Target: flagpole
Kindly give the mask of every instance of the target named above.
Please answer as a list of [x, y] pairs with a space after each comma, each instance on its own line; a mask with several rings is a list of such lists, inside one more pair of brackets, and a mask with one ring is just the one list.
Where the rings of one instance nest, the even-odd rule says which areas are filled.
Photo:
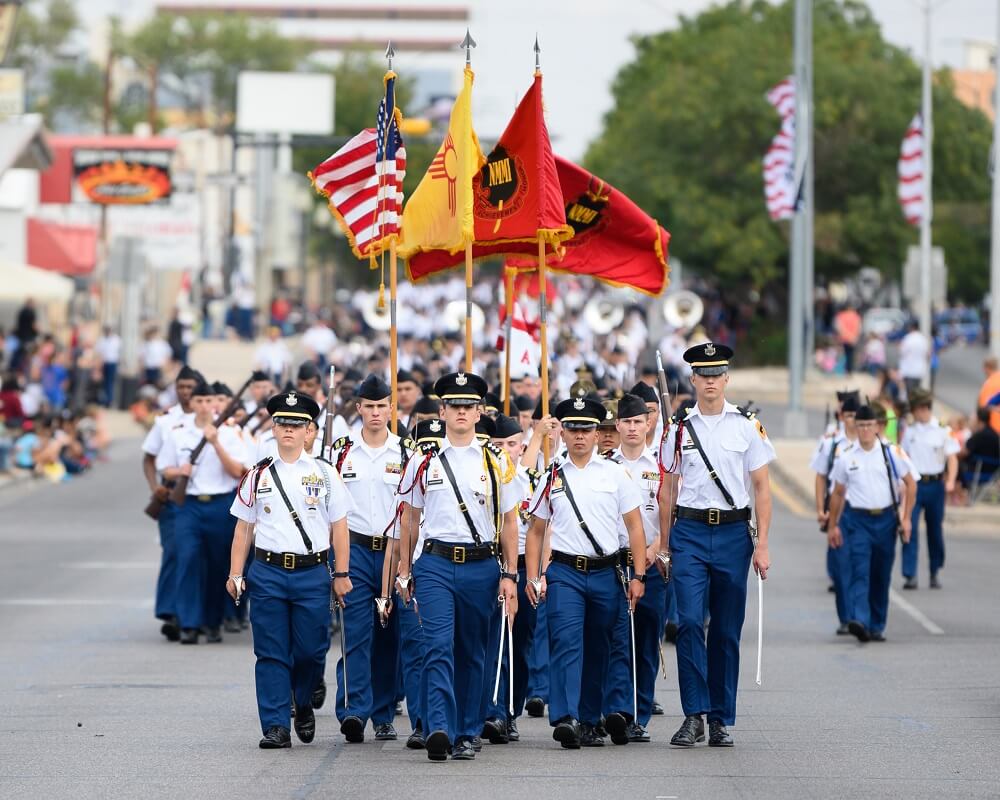
[[394, 434], [398, 434], [398, 410], [397, 406], [398, 396], [398, 355], [397, 348], [398, 342], [397, 319], [397, 262], [396, 239], [394, 235], [390, 241], [390, 361], [391, 379], [390, 383], [391, 391], [391, 430]]
[[[931, 79], [931, 38], [932, 8], [930, 0], [925, 0], [923, 5], [924, 23], [924, 62], [922, 68], [923, 184], [923, 209], [920, 222], [920, 296], [918, 312], [921, 333], [925, 336], [927, 342], [931, 343], [933, 314], [931, 276], [932, 238], [931, 226], [933, 210], [932, 185], [933, 116]], [[925, 387], [929, 385], [929, 361], [922, 382]]]
[[[994, 155], [992, 180], [991, 253], [990, 268], [991, 272], [990, 291], [990, 326], [989, 347], [993, 357], [1000, 358], [1000, 114], [996, 111], [998, 103], [994, 105], [993, 149]], [[995, 97], [1000, 97], [1000, 2], [998, 2], [997, 15], [997, 56], [995, 60]]]
[[[538, 267], [540, 314], [542, 402], [542, 418], [549, 413], [549, 382], [547, 320], [546, 262], [545, 241], [540, 233], [538, 239]], [[543, 437], [543, 456], [545, 468], [549, 463], [549, 438], [547, 432]]]
[[[465, 246], [466, 307], [465, 326], [465, 372], [472, 372], [473, 366], [472, 333], [472, 296], [473, 274], [473, 244], [471, 238]], [[465, 37], [460, 46], [466, 50], [466, 68], [471, 70], [471, 49], [476, 47], [476, 43], [472, 38], [468, 27]]]
[[510, 395], [510, 387], [511, 381], [510, 374], [511, 366], [513, 302], [513, 282], [514, 270], [505, 266], [504, 270], [506, 315], [505, 324], [505, 363], [503, 387], [504, 397], [504, 414], [509, 416], [511, 408]]

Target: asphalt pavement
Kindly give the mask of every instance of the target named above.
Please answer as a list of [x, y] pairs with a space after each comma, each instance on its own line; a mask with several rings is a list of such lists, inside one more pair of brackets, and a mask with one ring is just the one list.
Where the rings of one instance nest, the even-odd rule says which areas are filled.
[[667, 742], [681, 720], [673, 649], [665, 648], [668, 677], [659, 682], [658, 696], [668, 715], [652, 719], [652, 743], [578, 751], [560, 750], [545, 720], [522, 720], [520, 743], [486, 747], [474, 762], [430, 764], [423, 753], [405, 750], [402, 743], [345, 745], [329, 704], [319, 712], [317, 741], [282, 751], [259, 751], [250, 634], [227, 635], [223, 644], [186, 647], [164, 641], [152, 616], [152, 595], [159, 554], [154, 525], [140, 513], [146, 499], [136, 439], [116, 443], [110, 463], [66, 485], [22, 484], [0, 494], [0, 797], [91, 798], [407, 798], [711, 798], [996, 798], [1000, 792], [1000, 594], [996, 589], [1000, 539], [950, 539], [942, 591], [900, 592], [898, 576], [885, 644], [862, 645], [834, 634], [833, 600], [826, 590], [823, 540], [811, 524], [778, 509], [772, 537], [772, 572], [767, 584], [763, 686], [754, 684], [757, 624], [756, 585], [750, 582], [735, 748], [675, 750]]

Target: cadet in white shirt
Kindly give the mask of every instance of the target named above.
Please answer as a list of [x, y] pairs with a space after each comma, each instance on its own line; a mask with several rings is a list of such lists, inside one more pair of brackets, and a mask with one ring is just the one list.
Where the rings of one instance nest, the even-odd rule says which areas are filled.
[[169, 497], [174, 482], [164, 480], [157, 468], [157, 459], [170, 432], [189, 424], [195, 419], [191, 409], [191, 394], [202, 378], [199, 373], [185, 365], [179, 372], [174, 385], [179, 402], [155, 419], [142, 444], [143, 458], [142, 469], [151, 493], [162, 505], [157, 521], [161, 548], [161, 560], [156, 589], [155, 616], [162, 621], [161, 632], [169, 641], [177, 641], [181, 635], [177, 619], [177, 557], [175, 532], [177, 508]]
[[925, 390], [916, 388], [910, 395], [909, 403], [915, 421], [905, 429], [901, 443], [902, 448], [911, 458], [915, 468], [920, 474], [911, 522], [912, 534], [909, 542], [903, 545], [901, 563], [905, 589], [916, 589], [919, 545], [919, 519], [922, 510], [925, 518], [931, 588], [940, 588], [938, 573], [945, 561], [943, 522], [947, 494], [954, 491], [957, 477], [959, 444], [950, 434], [950, 430], [932, 416], [933, 396]]
[[[670, 425], [659, 458], [669, 470], [667, 496], [676, 499], [676, 521], [668, 534], [679, 623], [676, 644], [679, 689], [686, 719], [671, 740], [671, 745], [691, 747], [705, 738], [703, 714], [708, 714], [709, 746], [732, 747], [734, 742], [726, 727], [735, 723], [740, 638], [745, 615], [747, 578], [750, 564], [763, 580], [769, 567], [768, 536], [771, 518], [771, 499], [767, 466], [775, 454], [759, 421], [724, 399], [732, 348], [711, 342], [687, 349], [683, 358], [691, 366], [696, 402], [681, 419]], [[703, 624], [706, 594], [711, 617], [706, 640]], [[661, 525], [674, 518], [674, 509], [662, 508]], [[751, 501], [757, 513], [756, 539], [751, 528]], [[678, 477], [683, 478], [678, 495]]]
[[353, 588], [343, 614], [350, 704], [345, 704], [343, 654], [337, 666], [337, 694], [336, 713], [348, 742], [363, 742], [365, 725], [371, 719], [375, 740], [396, 740], [396, 732], [392, 724], [395, 709], [399, 644], [398, 616], [390, 614], [380, 621], [375, 599], [390, 597], [390, 592], [383, 585], [383, 568], [390, 538], [385, 535], [396, 515], [397, 503], [396, 495], [403, 467], [409, 454], [398, 436], [389, 431], [391, 389], [383, 380], [371, 373], [358, 387], [356, 406], [364, 424], [357, 439], [343, 438], [333, 443], [331, 450], [332, 460], [354, 502], [354, 507], [348, 517], [351, 554], [351, 579]]
[[[915, 485], [911, 467], [898, 447], [885, 444], [879, 438], [875, 411], [867, 404], [858, 410], [855, 421], [859, 439], [836, 459], [832, 477], [834, 488], [831, 499], [828, 538], [831, 548], [846, 547], [850, 553], [851, 567], [850, 618], [848, 630], [861, 641], [883, 641], [887, 617], [892, 566], [895, 555], [895, 538], [898, 530], [904, 543], [910, 539], [911, 523], [910, 514], [915, 494]], [[901, 479], [907, 487], [901, 499], [897, 496], [897, 484]]]
[[[244, 588], [249, 596], [256, 663], [255, 673], [258, 709], [263, 737], [258, 745], [263, 749], [290, 748], [290, 693], [295, 705], [295, 731], [301, 742], [311, 742], [315, 734], [315, 718], [311, 696], [322, 679], [329, 642], [331, 616], [329, 554], [332, 544], [340, 572], [333, 573], [333, 592], [342, 605], [351, 590], [347, 518], [354, 503], [331, 466], [311, 456], [303, 449], [308, 429], [320, 410], [310, 397], [293, 391], [274, 396], [266, 405], [277, 430], [277, 457], [257, 465], [245, 476], [230, 512], [237, 518], [226, 589], [237, 602]], [[255, 557], [245, 577], [243, 572], [251, 545], [255, 545]]]
[[[568, 750], [595, 744], [599, 737], [594, 730], [600, 721], [604, 691], [604, 675], [623, 597], [619, 574], [619, 523], [624, 516], [633, 558], [638, 564], [645, 560], [645, 537], [640, 516], [641, 497], [622, 466], [595, 453], [598, 423], [604, 418], [606, 409], [597, 401], [579, 397], [559, 403], [555, 415], [562, 425], [568, 458], [555, 462], [533, 495], [530, 508], [533, 517], [526, 540], [527, 597], [531, 603], [546, 602], [550, 660], [549, 719], [554, 739]], [[613, 738], [627, 741], [628, 719], [620, 712], [607, 715], [605, 726]], [[547, 520], [550, 526], [552, 558], [544, 576], [537, 573]], [[628, 601], [633, 608], [644, 593], [645, 574], [641, 572], [628, 583]]]
[[[156, 462], [168, 481], [187, 475], [186, 501], [177, 511], [175, 532], [177, 556], [177, 614], [181, 631], [181, 644], [197, 644], [201, 627], [206, 628], [207, 642], [220, 642], [225, 600], [224, 582], [232, 532], [229, 514], [237, 483], [249, 461], [242, 439], [236, 429], [230, 426], [214, 427], [213, 420], [216, 401], [214, 388], [203, 382], [194, 389], [191, 402], [195, 417], [190, 425], [171, 431]], [[193, 465], [190, 460], [204, 437], [205, 444]]]
[[[497, 592], [503, 597], [509, 617], [516, 615], [517, 505], [521, 499], [512, 480], [514, 469], [506, 457], [477, 442], [474, 429], [487, 385], [478, 375], [457, 372], [439, 378], [434, 388], [443, 403], [446, 437], [437, 453], [409, 460], [399, 489], [404, 501], [398, 574], [404, 599], [410, 599], [411, 566], [420, 510], [424, 512], [422, 557], [412, 566], [412, 580], [423, 627], [425, 649], [422, 676], [426, 706], [423, 710], [428, 759], [444, 760], [451, 749], [453, 759], [468, 760], [475, 757], [473, 742], [484, 726], [481, 703], [491, 614], [497, 614]], [[502, 546], [504, 570], [502, 574], [496, 557], [497, 541]]]

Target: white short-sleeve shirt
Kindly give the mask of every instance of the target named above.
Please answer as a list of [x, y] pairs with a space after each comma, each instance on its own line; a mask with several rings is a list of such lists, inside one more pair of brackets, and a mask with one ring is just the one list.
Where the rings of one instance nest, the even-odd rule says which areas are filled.
[[[857, 442], [846, 448], [837, 457], [831, 477], [835, 483], [846, 487], [846, 502], [852, 507], [864, 510], [884, 509], [893, 505], [893, 496], [890, 492], [890, 483], [882, 448], [886, 448], [892, 474], [897, 482], [913, 472], [911, 466], [897, 446], [876, 443], [870, 450], [866, 450]], [[896, 492], [895, 497], [899, 501], [900, 497]]]
[[154, 423], [144, 438], [142, 445], [142, 451], [147, 455], [157, 456], [163, 448], [166, 435], [172, 430], [193, 423], [194, 413], [184, 413], [179, 404], [171, 407], [163, 414], [155, 418]]
[[923, 475], [936, 475], [944, 472], [947, 465], [947, 459], [952, 455], [957, 455], [960, 449], [958, 442], [951, 436], [949, 430], [941, 425], [935, 417], [927, 423], [914, 423], [906, 428], [901, 443], [903, 450], [910, 456], [916, 469]]
[[[775, 460], [775, 451], [759, 423], [746, 418], [733, 403], [726, 402], [720, 416], [704, 418], [697, 405], [692, 406], [683, 422], [683, 433], [681, 441], [681, 462], [678, 472], [682, 479], [677, 505], [698, 509], [730, 509], [729, 505], [711, 477], [702, 458], [690, 437], [689, 427], [693, 426], [705, 452], [721, 481], [733, 498], [735, 508], [747, 508], [750, 504], [750, 486], [747, 475]], [[661, 461], [667, 466], [674, 461], [674, 448], [678, 425], [672, 425], [661, 446]]]
[[[639, 492], [641, 500], [640, 509], [647, 548], [658, 540], [660, 533], [658, 496], [661, 480], [656, 454], [649, 448], [645, 448], [637, 459], [633, 461], [628, 460], [619, 448], [613, 455], [625, 469], [630, 479]], [[627, 546], [628, 540], [627, 529], [623, 520], [620, 526], [620, 539], [623, 546]]]
[[[226, 472], [213, 445], [205, 444], [193, 469], [187, 487], [187, 495], [211, 495], [229, 493], [236, 488], [238, 481]], [[203, 431], [192, 424], [172, 430], [157, 458], [157, 469], [162, 471], [168, 467], [178, 467], [187, 462], [191, 453], [203, 437]], [[237, 429], [229, 426], [223, 426], [218, 429], [219, 441], [225, 452], [246, 468], [248, 464], [248, 454]]]
[[[312, 546], [313, 552], [320, 552], [330, 547], [330, 525], [346, 517], [354, 503], [333, 468], [304, 453], [293, 463], [286, 463], [278, 457], [273, 462], [289, 500], [299, 517]], [[236, 497], [231, 508], [232, 515], [254, 526], [255, 546], [273, 552], [306, 554], [308, 550], [274, 481], [270, 466], [261, 472], [253, 502], [249, 507], [244, 498]]]
[[351, 531], [370, 536], [382, 536], [395, 515], [397, 502], [396, 495], [402, 473], [403, 460], [401, 438], [389, 432], [386, 441], [380, 448], [369, 447], [359, 435], [341, 459], [342, 447], [331, 452], [331, 462], [339, 467], [340, 476], [355, 505], [348, 517], [348, 524]]
[[[619, 526], [623, 515], [640, 507], [642, 497], [623, 466], [595, 453], [581, 470], [569, 458], [559, 462], [584, 521], [606, 557], [619, 549]], [[534, 515], [541, 519], [551, 520], [551, 548], [571, 555], [600, 556], [580, 526], [566, 494], [562, 479], [557, 476], [548, 489], [548, 496], [543, 499], [548, 479], [541, 481], [532, 498], [531, 505]]]

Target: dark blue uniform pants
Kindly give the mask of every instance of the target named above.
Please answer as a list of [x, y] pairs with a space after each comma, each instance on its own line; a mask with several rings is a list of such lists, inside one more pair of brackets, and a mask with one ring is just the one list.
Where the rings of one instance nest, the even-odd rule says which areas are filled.
[[844, 509], [840, 525], [845, 545], [849, 549], [851, 564], [851, 617], [876, 633], [883, 632], [886, 625], [892, 568], [895, 555], [896, 515], [891, 508], [875, 516], [855, 510], [849, 506]]
[[188, 495], [184, 504], [177, 512], [175, 527], [177, 562], [177, 613], [181, 628], [219, 627], [222, 622], [226, 595], [225, 586], [228, 573], [231, 547], [235, 523], [229, 512], [235, 495], [235, 492], [214, 496], [206, 502], [199, 501], [196, 495]]
[[637, 605], [634, 613], [636, 638], [638, 723], [644, 726], [648, 725], [652, 715], [652, 706], [655, 699], [655, 686], [660, 664], [660, 642], [666, 619], [664, 608], [668, 585], [664, 582], [662, 576], [654, 565], [647, 573], [644, 595]]
[[393, 722], [395, 712], [397, 671], [399, 651], [399, 631], [397, 614], [390, 614], [387, 626], [383, 628], [378, 616], [374, 600], [382, 594], [382, 574], [385, 552], [372, 550], [362, 545], [352, 543], [350, 547], [350, 577], [354, 588], [346, 597], [343, 611], [344, 639], [347, 652], [347, 699], [351, 702], [345, 706], [343, 654], [336, 667], [337, 680], [336, 713], [341, 722], [348, 716], [358, 716], [364, 723], [371, 719], [373, 725]]
[[[547, 604], [543, 602], [534, 611], [535, 618], [534, 631], [529, 643], [527, 655], [528, 669], [528, 684], [525, 697], [537, 697], [547, 702], [549, 691], [549, 646], [547, 620]], [[518, 616], [521, 614], [520, 602]]]
[[[524, 568], [518, 568], [518, 611], [513, 624], [513, 659], [514, 663], [513, 682], [513, 719], [522, 715], [526, 698], [529, 676], [528, 653], [533, 643], [538, 611], [531, 605], [526, 593], [526, 572]], [[485, 717], [505, 720], [511, 717], [508, 707], [510, 674], [509, 670], [508, 645], [505, 637], [503, 655], [503, 664], [496, 703], [493, 703], [493, 693], [499, 654], [499, 644], [503, 615], [498, 612], [495, 619], [491, 620], [490, 640], [487, 651], [488, 665], [486, 672]]]
[[836, 548], [828, 547], [827, 554], [827, 566], [834, 588], [836, 609], [839, 623], [845, 625], [853, 619], [851, 594], [852, 574], [850, 549], [846, 545]]
[[[747, 581], [753, 547], [746, 522], [713, 525], [680, 518], [669, 536], [673, 559], [673, 579], [679, 619], [676, 646], [681, 703], [685, 715], [707, 714], [709, 719], [731, 726], [735, 721], [739, 668], [740, 638], [745, 615]], [[704, 623], [706, 594], [710, 619], [706, 646]]]
[[931, 482], [920, 482], [917, 487], [916, 500], [912, 513], [911, 521], [912, 529], [910, 541], [902, 546], [902, 574], [906, 577], [916, 577], [918, 564], [919, 542], [919, 525], [921, 510], [924, 514], [927, 533], [927, 543], [930, 573], [934, 574], [944, 565], [945, 556], [943, 530], [946, 497], [945, 486], [943, 479]]
[[163, 621], [176, 616], [177, 588], [176, 518], [178, 510], [173, 502], [168, 501], [164, 504], [158, 520], [159, 538], [161, 546], [161, 563], [156, 587], [155, 616]]
[[424, 701], [421, 695], [421, 677], [424, 654], [423, 630], [413, 602], [408, 605], [404, 604], [401, 597], [397, 595], [395, 613], [398, 617], [397, 623], [400, 634], [400, 662], [406, 700], [406, 707], [411, 729], [415, 729], [418, 725], [422, 725]]
[[290, 727], [290, 697], [294, 696], [296, 706], [310, 705], [313, 691], [322, 677], [326, 653], [329, 647], [330, 607], [330, 576], [325, 564], [291, 572], [256, 560], [248, 570], [247, 585], [251, 604], [249, 613], [253, 636], [254, 652], [257, 658], [255, 671], [258, 708], [262, 732], [273, 726]]
[[425, 652], [421, 679], [426, 701], [423, 711], [425, 716], [425, 732], [446, 731], [453, 744], [459, 737], [471, 738], [480, 735], [483, 726], [482, 705], [490, 619], [496, 613], [500, 567], [493, 558], [457, 564], [431, 553], [424, 553], [413, 566], [415, 592], [423, 627]]
[[627, 601], [619, 578], [618, 587], [621, 600], [617, 605], [617, 613], [613, 635], [607, 661], [603, 664], [586, 662], [584, 666], [584, 687], [588, 686], [591, 677], [603, 682], [604, 699], [602, 705], [602, 713], [606, 716], [612, 712], [623, 713], [631, 721], [633, 717], [632, 686], [631, 638]]
[[611, 567], [586, 574], [562, 563], [551, 563], [546, 571], [547, 587], [546, 612], [549, 642], [549, 720], [552, 727], [568, 716], [590, 724], [597, 724], [601, 716], [604, 684], [604, 675], [594, 670], [584, 671], [585, 664], [607, 664], [615, 626], [619, 623], [623, 594], [616, 570]]

